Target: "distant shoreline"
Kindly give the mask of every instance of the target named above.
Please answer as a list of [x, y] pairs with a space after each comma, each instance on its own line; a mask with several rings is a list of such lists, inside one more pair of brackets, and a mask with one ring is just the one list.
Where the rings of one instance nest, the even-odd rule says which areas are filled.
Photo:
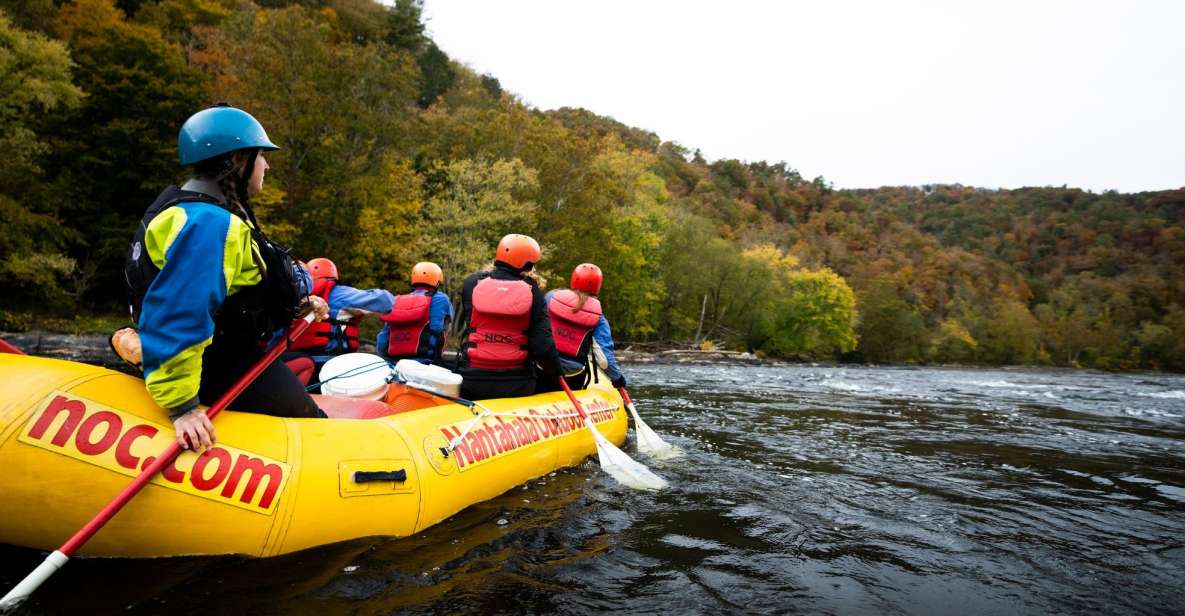
[[[69, 334], [38, 330], [16, 333], [0, 332], [0, 337], [28, 353], [34, 355], [96, 363], [106, 366], [117, 366], [121, 363], [111, 350], [106, 335], [90, 334]], [[631, 364], [665, 363], [688, 364], [722, 364], [771, 366], [796, 364], [800, 362], [759, 357], [747, 352], [721, 350], [704, 351], [695, 349], [637, 350], [626, 345], [615, 353], [620, 362]], [[362, 351], [373, 351], [367, 343], [362, 343]]]
[[[692, 365], [737, 365], [771, 367], [813, 365], [826, 366], [973, 369], [981, 368], [1000, 369], [1049, 369], [1075, 371], [1099, 371], [1095, 368], [1079, 368], [1033, 364], [1004, 365], [935, 363], [931, 364], [879, 364], [797, 360], [760, 357], [751, 353], [741, 351], [685, 349], [635, 350], [634, 345], [626, 344], [615, 352], [621, 364], [632, 365], [663, 364]], [[37, 330], [17, 333], [0, 332], [1, 338], [31, 355], [89, 363], [124, 371], [125, 367], [109, 347], [107, 336], [91, 334], [68, 334]], [[1144, 370], [1100, 371], [1119, 374], [1158, 373], [1175, 374], [1171, 372]], [[361, 352], [374, 352], [373, 345], [362, 343]]]

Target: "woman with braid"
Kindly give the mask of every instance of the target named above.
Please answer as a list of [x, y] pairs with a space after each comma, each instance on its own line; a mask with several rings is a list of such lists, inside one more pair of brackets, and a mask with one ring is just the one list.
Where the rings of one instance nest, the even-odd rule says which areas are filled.
[[[268, 165], [262, 153], [279, 149], [268, 138], [261, 124], [247, 112], [228, 106], [215, 106], [192, 115], [181, 128], [178, 142], [181, 165], [193, 167], [193, 177], [181, 187], [170, 186], [162, 192], [144, 214], [130, 247], [125, 268], [131, 311], [139, 332], [147, 393], [170, 415], [182, 448], [210, 447], [215, 439], [214, 428], [199, 404], [210, 404], [235, 383], [263, 356], [267, 343], [291, 321], [302, 301], [308, 301], [322, 319], [328, 312], [320, 298], [306, 298], [312, 282], [291, 261], [286, 251], [264, 236], [248, 200], [261, 190]], [[239, 409], [287, 417], [325, 417], [296, 377], [283, 363], [273, 363], [235, 399]]]

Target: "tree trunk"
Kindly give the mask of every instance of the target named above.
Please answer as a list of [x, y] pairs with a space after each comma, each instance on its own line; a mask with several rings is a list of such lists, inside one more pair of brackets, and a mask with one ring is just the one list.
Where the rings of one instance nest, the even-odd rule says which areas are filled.
[[705, 315], [708, 296], [709, 295], [705, 294], [703, 300], [701, 308], [701, 314], [700, 316], [696, 334], [693, 342], [698, 346], [700, 342], [700, 337], [702, 330], [703, 323]]

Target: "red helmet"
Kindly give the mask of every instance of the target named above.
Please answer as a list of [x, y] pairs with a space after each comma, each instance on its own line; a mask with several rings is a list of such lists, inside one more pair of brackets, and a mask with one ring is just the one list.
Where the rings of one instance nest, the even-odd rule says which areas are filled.
[[443, 273], [441, 268], [436, 264], [432, 262], [421, 262], [414, 265], [411, 274], [410, 281], [413, 286], [419, 284], [430, 286], [436, 288], [443, 282]]
[[541, 259], [541, 250], [539, 244], [531, 237], [519, 234], [510, 234], [503, 237], [497, 246], [495, 260], [506, 264], [521, 271], [528, 270]]
[[334, 263], [326, 258], [317, 258], [311, 260], [304, 266], [310, 274], [313, 280], [313, 286], [312, 293], [318, 295], [323, 293], [329, 281], [337, 282], [338, 276], [338, 271]]
[[588, 263], [584, 263], [577, 266], [573, 272], [570, 283], [570, 288], [574, 290], [582, 291], [591, 295], [597, 295], [601, 287], [603, 280], [603, 275], [601, 269], [594, 264]]

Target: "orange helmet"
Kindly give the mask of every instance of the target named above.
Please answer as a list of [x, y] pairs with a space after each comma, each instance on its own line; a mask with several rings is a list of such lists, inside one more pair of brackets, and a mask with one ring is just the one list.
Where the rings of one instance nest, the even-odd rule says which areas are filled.
[[539, 244], [531, 237], [519, 234], [508, 234], [501, 239], [496, 250], [495, 260], [506, 264], [521, 271], [530, 270], [541, 258], [541, 250]]
[[419, 262], [413, 266], [411, 273], [410, 281], [413, 286], [420, 284], [436, 288], [443, 282], [443, 273], [440, 267], [436, 264], [432, 262]]
[[309, 272], [313, 280], [313, 294], [320, 295], [324, 290], [328, 282], [332, 281], [336, 282], [338, 278], [338, 271], [335, 264], [330, 260], [326, 258], [316, 258], [309, 261], [305, 265], [306, 270]]
[[603, 280], [603, 275], [601, 269], [594, 264], [588, 263], [584, 263], [577, 266], [573, 272], [570, 283], [570, 288], [574, 290], [582, 291], [591, 295], [597, 295], [601, 287]]

